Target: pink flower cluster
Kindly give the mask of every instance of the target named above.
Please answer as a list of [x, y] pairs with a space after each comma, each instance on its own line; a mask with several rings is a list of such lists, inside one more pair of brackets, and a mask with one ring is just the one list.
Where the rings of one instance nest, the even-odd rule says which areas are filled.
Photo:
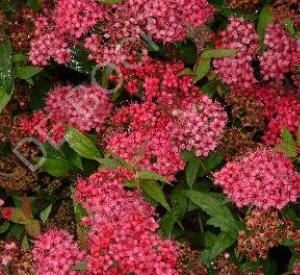
[[276, 79], [276, 78], [283, 79], [285, 73], [293, 71], [295, 67], [300, 65], [300, 49], [298, 45], [300, 40], [298, 38], [298, 41], [290, 37], [288, 33], [281, 25], [277, 24], [271, 24], [267, 27], [267, 31], [264, 39], [264, 43], [268, 49], [260, 56], [259, 61], [260, 59], [261, 72], [265, 80]]
[[143, 104], [134, 104], [128, 107], [121, 108], [115, 115], [115, 125], [121, 125], [128, 124], [124, 131], [112, 135], [109, 139], [107, 150], [111, 151], [136, 166], [143, 170], [150, 170], [160, 174], [173, 181], [177, 172], [184, 169], [184, 163], [180, 156], [180, 151], [172, 139], [172, 136], [168, 130], [172, 128], [173, 123], [165, 114], [161, 113], [153, 103], [145, 103]]
[[173, 129], [173, 135], [180, 150], [184, 150], [195, 151], [196, 156], [208, 156], [211, 151], [215, 150], [218, 142], [222, 136], [227, 120], [227, 115], [223, 108], [219, 102], [214, 102], [209, 96], [201, 95], [196, 98], [188, 98], [182, 102], [180, 109], [173, 109], [172, 114], [177, 125]]
[[37, 266], [37, 275], [51, 275], [55, 274], [60, 275], [66, 275], [85, 274], [81, 272], [72, 271], [73, 266], [83, 261], [85, 257], [85, 253], [80, 251], [78, 245], [74, 242], [73, 237], [67, 231], [61, 230], [49, 230], [49, 231], [41, 235], [37, 241], [35, 241], [33, 251], [32, 249], [33, 256]]
[[102, 129], [105, 122], [112, 110], [113, 106], [105, 90], [99, 86], [93, 85], [82, 85], [78, 87], [65, 86], [57, 87], [51, 92], [50, 92], [46, 101], [46, 106], [45, 108], [34, 113], [31, 119], [26, 118], [22, 120], [20, 125], [22, 130], [32, 135], [37, 135], [43, 142], [51, 138], [54, 142], [59, 142], [64, 134], [65, 124], [70, 124], [84, 132], [94, 130], [98, 132]]
[[194, 85], [192, 77], [188, 75], [178, 76], [184, 68], [184, 63], [169, 63], [148, 58], [143, 61], [143, 64], [133, 64], [130, 66], [125, 66], [121, 67], [122, 76], [126, 84], [126, 89], [129, 94], [137, 95], [142, 87], [143, 91], [142, 100], [148, 102], [153, 102], [163, 106], [176, 106], [184, 98], [199, 93], [199, 88]]
[[[113, 4], [98, 3], [94, 0], [58, 0], [56, 5], [53, 11], [45, 10], [43, 15], [36, 21], [36, 27], [33, 39], [31, 43], [30, 59], [33, 64], [43, 66], [47, 65], [48, 61], [52, 57], [59, 63], [65, 63], [69, 62], [71, 57], [69, 47], [77, 44], [83, 39], [86, 48], [90, 51], [90, 59], [94, 59], [99, 63], [115, 62], [120, 63], [130, 56], [133, 48], [139, 50], [144, 48], [142, 38], [150, 37], [156, 41], [165, 42], [174, 42], [183, 40], [187, 38], [187, 33], [185, 28], [185, 24], [189, 24], [193, 26], [204, 25], [211, 17], [214, 10], [205, 0], [168, 0], [163, 2], [156, 0], [130, 0], [117, 4]], [[94, 33], [90, 34], [91, 31], [97, 31], [98, 34]]]
[[213, 102], [213, 100], [207, 96], [199, 93], [195, 98], [188, 97], [184, 100], [178, 101], [178, 108], [173, 108], [169, 106], [165, 107], [148, 102], [141, 104], [133, 104], [128, 107], [120, 108], [114, 116], [114, 125], [125, 129], [116, 134], [111, 135], [108, 142], [107, 150], [111, 151], [143, 170], [150, 170], [160, 174], [171, 180], [175, 180], [175, 174], [184, 168], [184, 163], [180, 156], [181, 150], [194, 150], [197, 156], [208, 156], [209, 152], [214, 150], [223, 133], [227, 119], [226, 113], [218, 102]]
[[178, 254], [176, 246], [172, 241], [161, 239], [156, 232], [158, 225], [154, 219], [155, 215], [154, 208], [144, 201], [141, 195], [136, 191], [125, 191], [123, 184], [126, 179], [130, 180], [133, 176], [130, 172], [123, 168], [119, 168], [115, 170], [103, 169], [93, 175], [88, 179], [82, 179], [78, 181], [75, 194], [78, 201], [87, 209], [89, 216], [83, 219], [83, 224], [90, 227], [88, 234], [87, 242], [89, 249], [86, 259], [88, 268], [88, 274], [112, 274], [129, 274], [133, 273], [142, 275], [155, 274], [165, 275], [168, 274], [178, 274], [176, 270]]
[[69, 47], [76, 44], [81, 36], [91, 30], [95, 26], [98, 19], [102, 19], [103, 13], [100, 8], [94, 0], [59, 0], [53, 11], [45, 9], [42, 15], [36, 20], [35, 25], [34, 37], [31, 42], [31, 49], [29, 53], [29, 59], [34, 65], [43, 66], [47, 65], [50, 59], [53, 58], [57, 63], [62, 64], [70, 62], [71, 58], [71, 53]]
[[242, 18], [232, 17], [227, 28], [219, 33], [216, 42], [216, 48], [233, 49], [239, 50], [236, 55], [228, 57], [214, 59], [213, 63], [217, 76], [226, 84], [238, 88], [248, 88], [252, 86], [257, 82], [254, 75], [254, 70], [251, 63], [257, 52], [259, 47], [258, 44], [258, 36], [255, 30], [255, 25], [246, 21]]
[[278, 152], [274, 152], [270, 149], [266, 148], [261, 148], [237, 162], [230, 162], [221, 170], [214, 174], [215, 183], [223, 187], [223, 192], [231, 198], [238, 207], [253, 205], [264, 210], [272, 208], [282, 209], [286, 205], [291, 202], [295, 202], [300, 193], [300, 174], [295, 172], [294, 173], [293, 164], [283, 153]]
[[296, 135], [297, 129], [300, 123], [300, 104], [295, 96], [280, 88], [275, 88], [268, 86], [256, 86], [247, 92], [253, 96], [264, 105], [264, 113], [268, 123], [263, 139], [266, 143], [273, 146], [281, 142], [281, 137], [282, 129], [285, 127], [291, 132]]

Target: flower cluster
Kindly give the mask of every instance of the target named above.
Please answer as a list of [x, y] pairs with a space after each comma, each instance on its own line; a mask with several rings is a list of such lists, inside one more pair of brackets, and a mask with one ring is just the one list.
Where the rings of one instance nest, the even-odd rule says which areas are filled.
[[141, 90], [143, 91], [142, 100], [146, 102], [154, 102], [162, 106], [180, 106], [180, 101], [186, 97], [198, 94], [200, 89], [194, 85], [192, 76], [187, 75], [178, 77], [184, 68], [184, 63], [168, 63], [163, 61], [159, 61], [148, 58], [143, 61], [142, 65], [133, 63], [131, 66], [121, 66], [122, 76], [125, 82], [127, 92], [131, 95], [138, 95]]
[[270, 248], [278, 245], [285, 239], [288, 228], [283, 220], [278, 217], [278, 211], [268, 211], [266, 212], [258, 210], [253, 210], [246, 218], [246, 230], [239, 231], [238, 248], [240, 252], [246, 254], [252, 261], [256, 261], [260, 258], [265, 259]]
[[290, 202], [295, 202], [300, 193], [300, 187], [299, 182], [300, 178], [300, 174], [294, 171], [292, 162], [282, 153], [278, 152], [273, 152], [269, 149], [261, 148], [240, 160], [236, 162], [229, 162], [219, 171], [214, 174], [215, 182], [223, 187], [223, 192], [231, 198], [238, 207], [253, 205], [264, 210], [272, 208], [281, 209]]
[[215, 149], [223, 134], [227, 119], [227, 115], [224, 111], [221, 105], [217, 102], [215, 102], [207, 96], [202, 95], [195, 99], [188, 98], [182, 102], [180, 109], [173, 110], [172, 113], [177, 125], [173, 130], [174, 139], [181, 150], [195, 151], [196, 156], [208, 156], [210, 152]]
[[184, 168], [184, 164], [180, 156], [181, 150], [194, 150], [197, 156], [206, 156], [215, 149], [223, 133], [227, 118], [227, 116], [220, 104], [207, 96], [199, 93], [196, 98], [190, 98], [180, 101], [179, 108], [163, 108], [152, 103], [148, 102], [141, 104], [133, 104], [128, 107], [123, 107], [114, 115], [114, 124], [126, 126], [124, 130], [111, 136], [108, 143], [107, 149], [143, 169], [149, 170], [158, 173], [173, 181], [176, 173]]
[[88, 234], [87, 243], [89, 248], [89, 252], [86, 259], [88, 267], [88, 274], [128, 274], [132, 273], [143, 274], [177, 274], [176, 269], [178, 254], [175, 244], [171, 241], [161, 239], [156, 232], [158, 225], [154, 219], [155, 215], [154, 208], [144, 201], [138, 192], [134, 191], [126, 191], [122, 186], [125, 180], [132, 179], [133, 175], [124, 168], [119, 168], [115, 170], [103, 169], [93, 175], [88, 179], [80, 179], [77, 184], [76, 191], [76, 199], [88, 210], [89, 216], [83, 219], [83, 224], [90, 227]]
[[[80, 39], [84, 40], [84, 45], [90, 52], [90, 59], [94, 59], [99, 63], [115, 62], [118, 63], [123, 62], [130, 54], [132, 48], [143, 49], [143, 45], [142, 38], [146, 39], [150, 35], [155, 41], [166, 42], [174, 42], [184, 40], [187, 36], [187, 32], [185, 28], [185, 24], [189, 24], [193, 26], [203, 25], [210, 19], [214, 10], [205, 0], [180, 1], [174, 0], [169, 0], [162, 3], [156, 0], [147, 1], [145, 0], [135, 0], [125, 1], [119, 4], [111, 5], [103, 3], [98, 3], [93, 0], [59, 0], [53, 10], [46, 9], [43, 15], [36, 20], [34, 38], [31, 43], [30, 59], [33, 64], [43, 66], [47, 64], [52, 56], [57, 63], [69, 63], [71, 56], [69, 47], [79, 43]], [[99, 34], [98, 26], [100, 26], [100, 34]], [[88, 34], [93, 30], [95, 32]]]
[[69, 274], [67, 275], [83, 274], [79, 272], [72, 271], [73, 266], [78, 263], [84, 260], [85, 254], [79, 250], [78, 245], [74, 241], [72, 236], [67, 232], [63, 230], [51, 230], [41, 235], [37, 241], [35, 241], [34, 246], [32, 253], [37, 266], [37, 275], [50, 275], [55, 274], [62, 275]]
[[285, 73], [292, 71], [295, 67], [300, 65], [300, 48], [295, 40], [291, 38], [286, 30], [282, 28], [282, 26], [278, 24], [271, 24], [267, 27], [267, 31], [264, 40], [267, 50], [260, 56], [259, 61], [260, 59], [261, 72], [265, 80], [280, 78], [278, 79], [284, 79]]
[[257, 82], [254, 75], [254, 70], [251, 63], [258, 50], [258, 36], [255, 31], [255, 25], [246, 21], [242, 18], [232, 17], [226, 30], [221, 31], [218, 36], [216, 43], [216, 48], [235, 49], [237, 50], [237, 55], [223, 58], [215, 59], [213, 63], [217, 75], [224, 83], [238, 88], [245, 89], [249, 88]]
[[31, 119], [25, 118], [20, 122], [21, 129], [26, 132], [32, 135], [37, 135], [41, 141], [47, 141], [50, 137], [52, 141], [59, 142], [62, 138], [65, 128], [65, 124], [70, 124], [84, 132], [92, 130], [99, 132], [103, 127], [105, 121], [111, 113], [113, 106], [105, 90], [99, 86], [93, 85], [81, 85], [83, 86], [75, 87], [67, 86], [57, 87], [51, 92], [48, 95], [45, 108], [34, 113]]
[[262, 86], [260, 87], [256, 86], [249, 92], [252, 96], [254, 95], [257, 101], [263, 104], [263, 109], [265, 118], [268, 122], [263, 139], [266, 143], [273, 146], [281, 142], [281, 134], [284, 127], [294, 134], [296, 134], [299, 125], [300, 119], [300, 104], [295, 96], [280, 88], [275, 88], [267, 86], [266, 87]]

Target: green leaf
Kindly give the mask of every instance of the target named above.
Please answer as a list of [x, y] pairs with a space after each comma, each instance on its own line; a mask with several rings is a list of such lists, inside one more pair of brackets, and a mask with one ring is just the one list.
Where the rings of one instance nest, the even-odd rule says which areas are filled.
[[74, 201], [74, 212], [76, 221], [80, 222], [82, 218], [88, 215], [88, 214], [85, 208], [80, 204]]
[[293, 37], [295, 34], [295, 30], [293, 22], [288, 16], [284, 21], [283, 25], [286, 30], [288, 31], [289, 35]]
[[300, 125], [297, 129], [297, 137], [296, 144], [297, 142], [297, 147], [300, 147]]
[[19, 53], [15, 53], [17, 54], [13, 54], [12, 57], [12, 62], [14, 63], [21, 64], [19, 63], [23, 64], [25, 64], [28, 62], [28, 58], [27, 55]]
[[206, 58], [200, 57], [195, 65], [194, 70], [195, 78], [194, 76], [194, 81], [196, 82], [200, 80], [206, 76], [209, 72], [211, 68], [211, 60], [210, 58]]
[[48, 219], [52, 209], [52, 202], [51, 204], [46, 207], [46, 208], [42, 210], [40, 214], [40, 218], [43, 224], [45, 224]]
[[43, 69], [41, 68], [40, 68], [32, 66], [25, 66], [27, 67], [22, 67], [18, 69], [13, 73], [15, 73], [15, 77], [20, 78], [18, 79], [28, 80], [30, 79], [37, 74]]
[[297, 146], [296, 142], [293, 137], [293, 135], [289, 132], [287, 128], [283, 128], [282, 133], [282, 137], [284, 149], [284, 151], [287, 155], [288, 157], [293, 158], [297, 157]]
[[207, 50], [201, 54], [201, 58], [205, 58], [209, 59], [210, 58], [220, 58], [224, 57], [233, 56], [239, 51], [235, 49], [210, 49], [208, 50]]
[[200, 173], [200, 176], [204, 176], [205, 175], [209, 172], [213, 171], [220, 166], [224, 159], [223, 153], [221, 152], [215, 152], [211, 154], [207, 157], [202, 159], [201, 158], [202, 164], [205, 168], [203, 172], [202, 170], [203, 173]]
[[197, 177], [199, 170], [201, 166], [200, 160], [196, 157], [192, 157], [194, 158], [190, 159], [187, 165], [186, 172], [186, 180], [189, 187], [191, 190], [193, 187], [193, 185]]
[[70, 270], [75, 271], [83, 271], [87, 270], [87, 263], [85, 262], [81, 262], [76, 264], [72, 267], [72, 269]]
[[27, 7], [31, 8], [36, 11], [39, 11], [42, 7], [39, 1], [40, 0], [28, 0], [26, 4]]
[[2, 224], [1, 223], [0, 230], [0, 234], [2, 234], [6, 232], [7, 232], [7, 231], [10, 227], [10, 222], [6, 221]]
[[167, 179], [160, 175], [151, 171], [147, 171], [145, 170], [143, 171], [138, 171], [136, 174], [137, 177], [142, 180], [154, 180], [163, 182], [171, 185], [171, 184]]
[[101, 153], [97, 148], [92, 141], [76, 129], [70, 126], [67, 131], [66, 135], [65, 136], [66, 140], [72, 149], [79, 155], [84, 158], [95, 160], [102, 157]]
[[27, 221], [26, 225], [25, 223], [25, 230], [28, 235], [33, 238], [37, 238], [41, 233], [41, 227], [39, 221], [35, 220], [32, 219], [32, 220]]
[[83, 48], [79, 46], [75, 46], [77, 47], [73, 47], [71, 51], [72, 55], [72, 57], [71, 61], [68, 65], [70, 68], [81, 73], [88, 74], [86, 75], [91, 75], [92, 71], [93, 71], [97, 64], [93, 61], [91, 61], [88, 59], [88, 55], [87, 51]]
[[169, 203], [168, 203], [160, 185], [156, 182], [152, 181], [145, 181], [141, 183], [141, 186], [144, 192], [152, 199], [158, 202], [165, 208], [170, 211], [171, 207], [170, 209]]
[[239, 226], [235, 219], [228, 218], [223, 216], [217, 215], [218, 216], [214, 216], [207, 221], [207, 224], [210, 225], [217, 227], [219, 227], [222, 231], [227, 232], [233, 232], [239, 230], [240, 227]]
[[117, 160], [106, 158], [98, 158], [97, 161], [102, 165], [107, 168], [109, 168], [116, 169], [114, 168], [118, 167], [119, 164]]
[[208, 95], [208, 96], [213, 97], [217, 91], [217, 88], [220, 83], [220, 81], [218, 80], [213, 80], [209, 82], [208, 82], [201, 87], [201, 91]]
[[71, 170], [72, 168], [67, 160], [59, 159], [46, 159], [43, 164], [43, 166], [46, 172], [53, 176], [58, 177], [63, 176], [67, 176]]
[[27, 236], [25, 235], [22, 241], [22, 244], [21, 245], [23, 249], [28, 250], [29, 250], [30, 246], [29, 248], [29, 244]]
[[257, 31], [260, 37], [261, 41], [263, 41], [266, 31], [267, 26], [271, 23], [272, 23], [273, 17], [273, 13], [271, 12], [269, 4], [268, 4], [263, 7], [259, 16], [257, 28]]
[[0, 113], [2, 112], [5, 107], [12, 97], [13, 94], [12, 91], [9, 93], [7, 93], [4, 87], [5, 86], [0, 86]]
[[178, 76], [187, 75], [192, 75], [193, 73], [193, 71], [189, 68], [185, 68], [185, 69], [181, 71], [178, 75]]
[[[204, 250], [208, 252], [206, 252], [207, 259], [204, 260], [208, 262], [207, 263], [215, 259], [217, 256], [228, 248], [235, 243], [236, 239], [231, 233], [225, 232], [221, 232], [217, 237], [211, 250]], [[201, 257], [202, 259], [204, 258], [202, 257]]]

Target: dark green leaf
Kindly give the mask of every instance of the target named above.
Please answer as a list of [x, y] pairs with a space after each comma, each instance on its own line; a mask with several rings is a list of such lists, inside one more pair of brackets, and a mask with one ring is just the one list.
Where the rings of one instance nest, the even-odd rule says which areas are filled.
[[63, 176], [67, 176], [69, 172], [70, 172], [72, 168], [67, 160], [59, 159], [46, 159], [43, 164], [43, 166], [46, 172], [53, 176], [58, 177]]
[[146, 170], [144, 171], [138, 171], [136, 174], [137, 177], [142, 180], [155, 180], [163, 182], [169, 184], [171, 184], [167, 179], [160, 175], [151, 171], [146, 171]]
[[91, 75], [92, 71], [96, 68], [96, 63], [88, 59], [88, 54], [85, 49], [82, 48], [78, 46], [77, 46], [72, 49], [72, 57], [71, 61], [68, 65], [70, 68], [81, 73]]
[[2, 112], [5, 107], [12, 97], [12, 90], [10, 93], [6, 93], [8, 92], [6, 91], [4, 86], [0, 86], [0, 113]]
[[22, 244], [21, 245], [24, 250], [29, 250], [30, 246], [29, 248], [29, 244], [27, 236], [25, 235], [22, 241]]
[[161, 186], [156, 182], [154, 181], [145, 181], [141, 183], [141, 186], [145, 193], [152, 199], [158, 202], [164, 207], [168, 210], [170, 210], [171, 209], [162, 190]]
[[200, 160], [196, 157], [192, 157], [194, 158], [190, 159], [187, 165], [186, 172], [186, 180], [189, 187], [190, 188], [192, 189], [193, 187], [193, 185], [197, 177], [199, 170], [201, 166]]
[[32, 66], [25, 66], [27, 67], [22, 67], [18, 69], [13, 73], [15, 73], [15, 77], [25, 80], [31, 79], [34, 76], [39, 73], [42, 69], [43, 68], [40, 68]]
[[101, 153], [90, 139], [88, 138], [79, 131], [73, 127], [69, 127], [65, 136], [66, 140], [72, 149], [79, 155], [84, 158], [95, 160], [102, 157]]
[[1, 223], [0, 230], [0, 234], [2, 234], [6, 232], [10, 227], [10, 222], [7, 221], [5, 222], [2, 224]]

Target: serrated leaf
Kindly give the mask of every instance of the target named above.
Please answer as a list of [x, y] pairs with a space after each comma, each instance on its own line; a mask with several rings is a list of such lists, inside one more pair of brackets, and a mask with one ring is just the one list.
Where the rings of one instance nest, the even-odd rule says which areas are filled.
[[211, 59], [209, 58], [204, 58], [200, 57], [198, 61], [195, 65], [194, 70], [194, 76], [195, 74], [194, 81], [196, 82], [200, 80], [206, 76], [209, 72], [211, 68]]
[[64, 176], [68, 175], [72, 168], [67, 160], [59, 159], [46, 159], [43, 164], [43, 166], [46, 172], [53, 176], [57, 177]]
[[186, 172], [186, 180], [189, 187], [191, 190], [193, 187], [193, 185], [197, 177], [199, 170], [201, 166], [200, 160], [197, 158], [195, 157], [190, 159], [187, 165]]
[[235, 49], [210, 49], [208, 50], [207, 50], [201, 54], [201, 58], [208, 58], [206, 59], [215, 58], [220, 58], [224, 57], [233, 56], [239, 51]]
[[41, 233], [41, 227], [39, 221], [33, 219], [28, 221], [27, 222], [25, 225], [25, 230], [28, 235], [33, 238], [37, 238]]
[[288, 157], [293, 158], [297, 157], [297, 145], [295, 140], [294, 139], [292, 134], [285, 128], [283, 128], [282, 133], [282, 140], [284, 148], [284, 152], [286, 153]]
[[42, 210], [40, 214], [40, 218], [43, 224], [45, 224], [48, 219], [52, 209], [52, 202], [51, 204], [46, 207], [46, 208]]
[[217, 227], [218, 227], [222, 230], [220, 231], [229, 232], [234, 232], [236, 229], [236, 232], [239, 228], [239, 226], [236, 220], [225, 217], [223, 215], [221, 216], [214, 216], [207, 221], [207, 224]]
[[161, 187], [157, 182], [153, 181], [144, 181], [141, 183], [141, 187], [146, 194], [152, 199], [157, 202], [158, 202], [165, 208], [170, 211], [171, 208], [170, 207], [169, 203], [168, 203], [164, 193], [163, 192]]
[[97, 148], [92, 141], [79, 131], [76, 129], [70, 126], [67, 131], [65, 135], [65, 138], [68, 143], [73, 150], [79, 155], [84, 158], [95, 160], [102, 157], [101, 153]]
[[23, 80], [27, 80], [30, 79], [37, 74], [43, 69], [41, 68], [40, 68], [32, 66], [26, 66], [18, 69], [14, 72], [15, 76], [16, 77]]
[[208, 255], [208, 261], [210, 261], [214, 260], [217, 256], [228, 248], [235, 243], [236, 239], [231, 233], [225, 232], [221, 232], [217, 237], [211, 250], [209, 250]]
[[171, 184], [167, 179], [160, 175], [151, 171], [143, 170], [145, 171], [137, 171], [136, 175], [139, 179], [144, 180], [155, 180], [163, 182], [171, 185]]

